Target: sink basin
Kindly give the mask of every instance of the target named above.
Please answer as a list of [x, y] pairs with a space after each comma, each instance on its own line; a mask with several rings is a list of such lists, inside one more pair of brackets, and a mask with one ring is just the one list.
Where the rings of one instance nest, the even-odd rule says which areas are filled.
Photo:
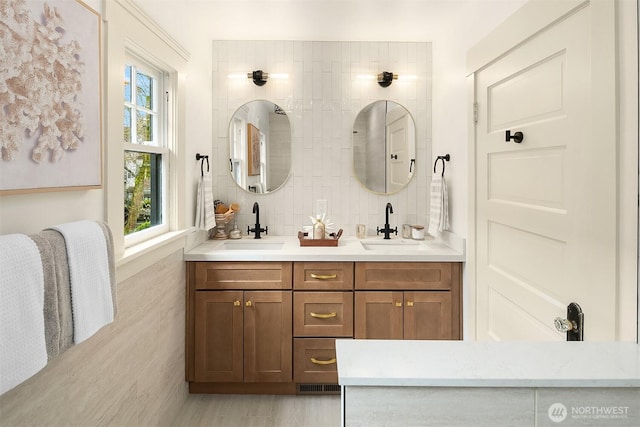
[[227, 241], [222, 245], [221, 249], [226, 250], [248, 250], [252, 251], [261, 250], [278, 250], [282, 249], [284, 242], [280, 241], [271, 241], [249, 240], [244, 241]]
[[362, 246], [365, 250], [379, 250], [390, 251], [394, 250], [405, 251], [415, 251], [426, 250], [427, 248], [425, 245], [417, 241], [404, 239], [400, 240], [393, 239], [391, 240], [380, 240], [362, 241], [360, 242]]

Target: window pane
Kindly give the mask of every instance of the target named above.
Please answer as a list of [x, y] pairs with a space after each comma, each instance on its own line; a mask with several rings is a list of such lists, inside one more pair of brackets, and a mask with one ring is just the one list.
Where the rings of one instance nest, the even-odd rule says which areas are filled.
[[154, 140], [153, 129], [153, 124], [154, 116], [145, 112], [141, 111], [137, 111], [136, 128], [137, 143], [142, 144], [149, 145], [153, 144]]
[[161, 172], [161, 154], [144, 153], [131, 151], [125, 151], [124, 164], [124, 203], [125, 207], [124, 218], [124, 231], [125, 235], [162, 223]]
[[140, 72], [137, 72], [136, 83], [137, 85], [136, 102], [137, 105], [151, 110], [153, 109], [153, 80], [151, 77]]
[[130, 64], [125, 66], [124, 91], [124, 98], [125, 102], [131, 102], [132, 97], [131, 96], [131, 68]]
[[132, 137], [131, 130], [132, 132], [131, 121], [131, 108], [127, 107], [124, 107], [124, 142], [129, 143], [133, 142], [132, 141]]

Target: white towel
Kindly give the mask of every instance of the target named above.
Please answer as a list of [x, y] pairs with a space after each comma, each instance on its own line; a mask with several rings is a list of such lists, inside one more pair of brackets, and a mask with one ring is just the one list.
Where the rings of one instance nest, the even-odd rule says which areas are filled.
[[440, 174], [433, 174], [430, 189], [430, 213], [428, 233], [434, 236], [437, 232], [441, 232], [449, 229], [448, 204], [448, 193], [445, 178]]
[[200, 179], [198, 183], [196, 214], [195, 225], [196, 229], [208, 231], [216, 226], [215, 214], [212, 191], [212, 180], [209, 172], [206, 172]]
[[111, 288], [107, 243], [104, 232], [97, 222], [91, 221], [78, 221], [51, 227], [61, 233], [65, 239], [71, 287], [71, 301], [73, 318], [74, 342], [79, 343], [89, 338], [104, 326], [112, 322], [114, 318], [114, 305]]
[[11, 389], [35, 374], [47, 364], [44, 317], [43, 313], [44, 303], [44, 284], [43, 269], [39, 251], [33, 240], [22, 234], [11, 234], [0, 237], [0, 395]]

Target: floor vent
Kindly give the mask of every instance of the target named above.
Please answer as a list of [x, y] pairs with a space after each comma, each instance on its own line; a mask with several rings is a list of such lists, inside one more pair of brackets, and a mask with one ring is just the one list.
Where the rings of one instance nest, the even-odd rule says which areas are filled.
[[297, 384], [297, 394], [340, 394], [340, 386], [337, 384]]

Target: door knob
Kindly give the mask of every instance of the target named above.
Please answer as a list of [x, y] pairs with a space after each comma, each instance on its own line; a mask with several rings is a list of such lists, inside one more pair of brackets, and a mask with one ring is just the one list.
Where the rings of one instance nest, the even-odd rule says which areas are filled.
[[521, 143], [522, 142], [524, 138], [524, 134], [521, 132], [516, 132], [512, 135], [510, 130], [507, 130], [505, 136], [505, 141], [508, 142], [513, 139], [513, 142], [517, 143]]
[[577, 325], [573, 322], [566, 319], [560, 317], [556, 317], [554, 320], [554, 324], [557, 331], [563, 333], [573, 330], [577, 329]]
[[246, 307], [250, 307], [252, 306], [252, 302], [250, 300], [245, 303]]
[[577, 303], [573, 302], [567, 306], [567, 318], [556, 317], [554, 320], [554, 324], [557, 331], [562, 333], [566, 333], [566, 341], [583, 341], [584, 325], [584, 314], [580, 306]]

